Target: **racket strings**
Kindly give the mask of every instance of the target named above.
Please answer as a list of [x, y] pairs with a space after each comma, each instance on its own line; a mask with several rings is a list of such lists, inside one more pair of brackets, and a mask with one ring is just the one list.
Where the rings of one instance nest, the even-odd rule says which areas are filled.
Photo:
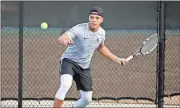
[[158, 37], [156, 36], [154, 36], [150, 38], [145, 42], [144, 41], [144, 45], [142, 47], [140, 52], [143, 54], [146, 54], [150, 52], [155, 48], [156, 48], [158, 41]]

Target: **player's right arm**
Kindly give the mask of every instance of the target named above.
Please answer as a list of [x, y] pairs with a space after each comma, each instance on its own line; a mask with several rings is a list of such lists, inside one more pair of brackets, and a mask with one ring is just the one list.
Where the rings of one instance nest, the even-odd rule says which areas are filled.
[[65, 33], [63, 33], [57, 40], [58, 43], [62, 45], [66, 45], [65, 46], [69, 45], [73, 43], [73, 40], [69, 37], [71, 36], [69, 36]]
[[77, 25], [71, 28], [60, 36], [57, 40], [57, 42], [61, 44], [66, 46], [72, 44], [73, 44], [73, 39], [76, 38], [79, 30], [79, 26]]

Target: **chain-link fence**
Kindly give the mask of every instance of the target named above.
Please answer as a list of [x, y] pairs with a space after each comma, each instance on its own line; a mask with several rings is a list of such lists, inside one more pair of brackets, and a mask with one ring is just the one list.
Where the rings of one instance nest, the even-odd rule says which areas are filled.
[[[39, 2], [35, 1], [33, 2], [23, 1], [23, 56], [19, 57], [19, 9], [19, 2], [12, 2], [8, 1], [1, 4], [2, 8], [1, 50], [1, 80], [2, 82], [1, 107], [17, 107], [20, 101], [18, 97], [18, 90], [22, 88], [22, 103], [23, 107], [52, 107], [55, 94], [60, 85], [59, 72], [59, 62], [61, 55], [65, 49], [65, 47], [57, 44], [56, 40], [64, 29], [67, 29], [75, 24], [87, 21], [89, 8], [95, 5], [97, 5], [103, 8], [105, 13], [105, 20], [102, 26], [106, 29], [106, 38], [105, 45], [109, 48], [111, 52], [120, 57], [127, 57], [131, 54], [138, 48], [142, 41], [152, 34], [157, 32], [158, 17], [157, 16], [157, 6], [158, 2], [95, 2], [57, 2]], [[94, 86], [93, 101], [89, 106], [94, 107], [156, 107], [157, 103], [157, 63], [158, 50], [156, 50], [145, 56], [139, 56], [131, 61], [128, 65], [122, 67], [111, 61], [103, 57], [96, 51], [92, 60], [92, 73]], [[169, 105], [180, 106], [180, 57], [180, 17], [178, 14], [177, 10], [180, 6], [180, 2], [166, 2], [166, 16], [165, 20], [166, 26], [165, 69], [164, 90], [164, 104]], [[77, 92], [74, 81], [73, 84], [67, 95], [63, 106], [68, 107], [73, 106], [75, 101], [80, 97], [78, 90]], [[23, 59], [22, 86], [18, 88], [19, 59]], [[48, 22], [49, 28], [45, 30], [40, 28], [40, 23], [44, 21]]]
[[[176, 6], [180, 4], [180, 3], [174, 4], [170, 2], [171, 3], [167, 3], [166, 18], [166, 22], [167, 28], [165, 32], [166, 34], [166, 38], [165, 61], [165, 80], [164, 84], [165, 88], [164, 96], [164, 100], [165, 104], [172, 104], [174, 101], [174, 104], [179, 104], [180, 102], [180, 78], [180, 55], [179, 57], [180, 49], [180, 32], [179, 27], [174, 27], [173, 29], [172, 24], [174, 22], [170, 21], [174, 18], [171, 18], [176, 15], [172, 15], [172, 11], [177, 11], [175, 10], [180, 9], [179, 7], [177, 8]], [[176, 17], [180, 18], [180, 16], [178, 16]]]

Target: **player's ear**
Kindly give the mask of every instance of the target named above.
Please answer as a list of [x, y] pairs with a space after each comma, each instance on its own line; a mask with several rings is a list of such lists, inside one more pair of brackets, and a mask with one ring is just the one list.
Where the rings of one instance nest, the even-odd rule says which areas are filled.
[[101, 24], [104, 20], [104, 18], [102, 17]]

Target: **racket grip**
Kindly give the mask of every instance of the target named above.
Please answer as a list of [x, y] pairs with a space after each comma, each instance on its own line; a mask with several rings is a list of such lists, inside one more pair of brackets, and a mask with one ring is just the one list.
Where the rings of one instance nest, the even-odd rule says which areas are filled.
[[127, 58], [125, 59], [128, 61], [129, 61], [135, 56], [132, 55]]

